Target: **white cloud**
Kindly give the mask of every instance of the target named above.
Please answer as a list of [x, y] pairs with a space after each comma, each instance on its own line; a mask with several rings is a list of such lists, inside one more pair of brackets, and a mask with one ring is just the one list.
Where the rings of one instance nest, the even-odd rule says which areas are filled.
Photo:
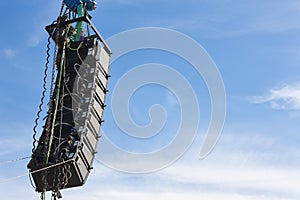
[[[180, 161], [172, 166], [154, 174], [134, 175], [116, 172], [105, 167], [97, 163], [94, 164], [95, 169], [89, 178], [85, 186], [77, 188], [64, 190], [62, 191], [64, 198], [76, 200], [87, 199], [96, 200], [101, 199], [142, 200], [162, 200], [166, 199], [179, 200], [183, 200], [187, 199], [192, 200], [222, 200], [226, 199], [235, 200], [255, 200], [259, 199], [268, 200], [297, 200], [300, 196], [300, 192], [298, 187], [300, 182], [300, 172], [298, 165], [292, 166], [293, 165], [285, 166], [258, 162], [261, 152], [256, 145], [260, 146], [263, 143], [267, 143], [271, 146], [275, 139], [261, 136], [249, 137], [237, 133], [235, 137], [226, 135], [222, 139], [226, 138], [211, 155], [207, 159], [200, 161], [196, 159], [197, 155], [197, 148], [193, 151], [188, 153], [194, 158]], [[8, 182], [0, 186], [0, 192], [9, 191], [17, 185], [23, 185], [18, 192], [6, 199], [17, 199], [23, 197], [33, 197], [34, 189], [30, 188], [27, 176], [23, 178]], [[244, 163], [240, 163], [248, 156], [246, 150], [232, 148], [233, 145], [242, 146], [247, 145], [247, 140], [249, 145], [255, 148], [253, 158]], [[286, 155], [291, 155], [291, 158], [295, 159], [294, 152]], [[274, 152], [272, 151], [275, 156], [281, 156]]]
[[[299, 159], [293, 155], [298, 153], [291, 147], [282, 147], [276, 150], [273, 146], [277, 146], [280, 144], [273, 138], [265, 137], [261, 135], [240, 134], [230, 135], [227, 134], [221, 138], [221, 142], [210, 156], [204, 160], [197, 160], [198, 150], [197, 146], [194, 146], [185, 158], [177, 162], [173, 165], [154, 174], [134, 175], [119, 173], [108, 169], [96, 163], [95, 168], [96, 170], [89, 180], [85, 188], [72, 192], [66, 192], [66, 196], [74, 200], [78, 200], [85, 196], [89, 199], [119, 199], [123, 200], [154, 199], [160, 200], [167, 199], [181, 200], [188, 199], [198, 199], [221, 200], [225, 199], [238, 200], [255, 200], [259, 199], [270, 200], [294, 200], [299, 199], [300, 193], [298, 186], [300, 183], [300, 171], [296, 165], [281, 163], [280, 156], [290, 155], [293, 160]], [[262, 159], [266, 159], [264, 151], [268, 148], [272, 150], [267, 151], [273, 158], [262, 163]]]
[[[139, 199], [148, 200], [154, 200], [152, 199], [161, 200], [171, 199], [174, 200], [187, 200], [185, 199], [194, 200], [207, 200], [222, 200], [226, 199], [235, 200], [255, 200], [259, 199], [270, 200], [289, 200], [291, 199], [276, 197], [271, 197], [273, 198], [262, 196], [264, 195], [257, 195], [253, 196], [249, 195], [231, 194], [221, 193], [214, 194], [216, 193], [209, 193], [205, 192], [201, 193], [182, 193], [174, 191], [174, 192], [163, 193], [143, 192], [137, 192], [133, 190], [129, 191], [114, 191], [106, 192], [108, 191], [100, 192], [93, 192], [95, 196], [91, 199], [110, 199], [133, 200], [141, 200]], [[71, 198], [76, 200], [81, 198], [74, 196]]]
[[[6, 154], [7, 155], [23, 150], [27, 150], [29, 146], [30, 149], [30, 144], [27, 144], [25, 140], [24, 142], [24, 139], [16, 138], [6, 138], [0, 137], [0, 154], [1, 158], [6, 158]], [[12, 158], [10, 159], [14, 159], [16, 158]], [[0, 161], [4, 161], [2, 160], [0, 160]]]
[[[254, 196], [259, 195], [259, 193], [263, 193], [267, 196], [271, 197], [275, 194], [279, 193], [286, 196], [300, 196], [300, 193], [297, 186], [299, 185], [300, 170], [296, 169], [281, 168], [269, 166], [248, 167], [230, 166], [221, 166], [215, 165], [203, 166], [199, 165], [181, 166], [183, 167], [177, 166], [173, 167], [166, 170], [165, 175], [179, 182], [187, 184], [187, 183], [199, 185], [210, 185], [223, 191], [230, 194], [234, 190], [237, 195], [248, 191]], [[183, 169], [185, 173], [182, 173]], [[243, 196], [247, 198], [247, 195]]]
[[[243, 167], [217, 163], [211, 163], [207, 165], [199, 161], [198, 162], [177, 164], [158, 173], [147, 175], [130, 175], [104, 170], [101, 176], [90, 178], [86, 187], [73, 191], [66, 191], [65, 196], [74, 200], [79, 200], [83, 197], [90, 199], [110, 199], [133, 200], [143, 199], [146, 200], [155, 199], [159, 200], [170, 199], [174, 200], [197, 199], [222, 200], [226, 199], [235, 200], [255, 200], [259, 199], [270, 200], [294, 200], [300, 198], [300, 193], [298, 188], [300, 175], [300, 170], [295, 168], [284, 168], [268, 166], [247, 167]], [[102, 171], [102, 167], [96, 166]]]
[[[29, 47], [36, 47], [41, 43], [44, 38], [45, 33], [44, 35], [41, 31], [37, 31], [32, 35], [30, 36], [27, 42], [27, 43]], [[41, 30], [43, 30], [42, 28]]]
[[267, 104], [271, 106], [271, 108], [275, 109], [284, 110], [300, 110], [300, 83], [295, 83], [297, 84], [288, 85], [284, 85], [279, 88], [275, 89], [270, 89], [268, 93], [269, 94], [267, 94], [263, 96], [256, 96], [251, 98], [251, 102], [257, 104]]
[[8, 49], [4, 49], [0, 52], [3, 52], [1, 53], [8, 57], [14, 57], [17, 53], [17, 51], [10, 48], [6, 48]]

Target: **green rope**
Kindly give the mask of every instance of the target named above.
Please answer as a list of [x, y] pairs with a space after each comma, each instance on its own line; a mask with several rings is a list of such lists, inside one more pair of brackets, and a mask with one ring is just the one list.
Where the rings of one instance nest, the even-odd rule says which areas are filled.
[[54, 131], [55, 125], [57, 113], [58, 112], [59, 100], [60, 95], [61, 83], [63, 71], [64, 65], [65, 53], [66, 41], [65, 41], [63, 46], [63, 50], [62, 55], [60, 69], [58, 83], [56, 98], [55, 107], [53, 118], [51, 130], [51, 134], [49, 143], [49, 147], [46, 159], [46, 164], [48, 164], [49, 159], [51, 151], [52, 141], [53, 143]]
[[[64, 63], [65, 57], [65, 53], [67, 40], [66, 39], [68, 38], [65, 38], [65, 40], [63, 46], [63, 50], [61, 60], [60, 70], [58, 83], [58, 87], [56, 96], [55, 109], [52, 124], [51, 130], [51, 134], [49, 143], [49, 147], [46, 159], [46, 164], [48, 164], [51, 151], [51, 148], [54, 136], [54, 131], [56, 119], [56, 114], [57, 116], [59, 102], [60, 90], [62, 77], [64, 65], [66, 64]], [[70, 30], [70, 25], [67, 27], [66, 36], [67, 37]]]
[[83, 42], [81, 42], [77, 48], [73, 48], [70, 46], [70, 42], [67, 47], [72, 51], [77, 51], [83, 46]]
[[44, 187], [42, 194], [41, 195], [41, 199], [46, 200], [46, 189]]

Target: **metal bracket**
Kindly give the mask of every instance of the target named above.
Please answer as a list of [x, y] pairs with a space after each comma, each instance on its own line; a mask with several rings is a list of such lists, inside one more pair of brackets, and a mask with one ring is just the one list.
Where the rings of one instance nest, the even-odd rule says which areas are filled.
[[97, 29], [93, 24], [91, 21], [91, 15], [90, 17], [87, 13], [87, 11], [84, 16], [61, 22], [58, 24], [59, 23], [54, 23], [50, 25], [46, 26], [46, 30], [53, 30], [55, 28], [59, 27], [63, 27], [67, 25], [71, 24], [75, 22], [81, 22], [83, 21], [89, 24], [93, 31], [94, 31], [95, 35], [94, 37], [98, 38], [103, 45], [104, 48], [106, 52], [110, 55], [113, 53]]

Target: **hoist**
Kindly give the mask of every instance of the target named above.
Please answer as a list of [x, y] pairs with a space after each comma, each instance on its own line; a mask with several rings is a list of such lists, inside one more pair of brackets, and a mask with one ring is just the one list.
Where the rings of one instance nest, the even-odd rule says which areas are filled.
[[[107, 92], [107, 85], [109, 77], [109, 70], [111, 51], [98, 31], [91, 21], [91, 17], [88, 12], [96, 9], [97, 5], [94, 0], [63, 0], [61, 10], [57, 19], [51, 24], [45, 27], [49, 35], [47, 49], [47, 60], [45, 68], [45, 72], [42, 97], [34, 127], [32, 156], [30, 161], [27, 166], [31, 175], [37, 192], [40, 192], [42, 200], [46, 199], [45, 192], [52, 191], [53, 198], [61, 197], [60, 190], [73, 187], [82, 186], [86, 181], [91, 170], [97, 147], [98, 141], [101, 136], [100, 129], [103, 122], [103, 114], [105, 106], [105, 100]], [[43, 112], [43, 105], [46, 99], [47, 85], [50, 85], [50, 92], [48, 106], [44, 124], [41, 134], [37, 141], [38, 128], [40, 119]], [[51, 83], [47, 84], [48, 74], [51, 54], [53, 58], [51, 78]], [[50, 48], [52, 39], [54, 42], [54, 49], [52, 53]]]

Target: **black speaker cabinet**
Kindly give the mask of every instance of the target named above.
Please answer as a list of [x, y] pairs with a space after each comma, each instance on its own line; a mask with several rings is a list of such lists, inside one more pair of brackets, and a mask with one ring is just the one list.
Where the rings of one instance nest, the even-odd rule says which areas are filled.
[[79, 42], [71, 42], [64, 47], [66, 48], [60, 48], [57, 54], [57, 76], [53, 94], [53, 98], [50, 103], [47, 117], [44, 128], [31, 160], [28, 165], [38, 192], [47, 191], [55, 191], [71, 187], [82, 186], [86, 181], [92, 166], [100, 136], [100, 128], [103, 121], [103, 113], [105, 106], [105, 101], [107, 90], [107, 86], [109, 75], [110, 53], [106, 51], [98, 40], [94, 38], [87, 38], [83, 41]]

